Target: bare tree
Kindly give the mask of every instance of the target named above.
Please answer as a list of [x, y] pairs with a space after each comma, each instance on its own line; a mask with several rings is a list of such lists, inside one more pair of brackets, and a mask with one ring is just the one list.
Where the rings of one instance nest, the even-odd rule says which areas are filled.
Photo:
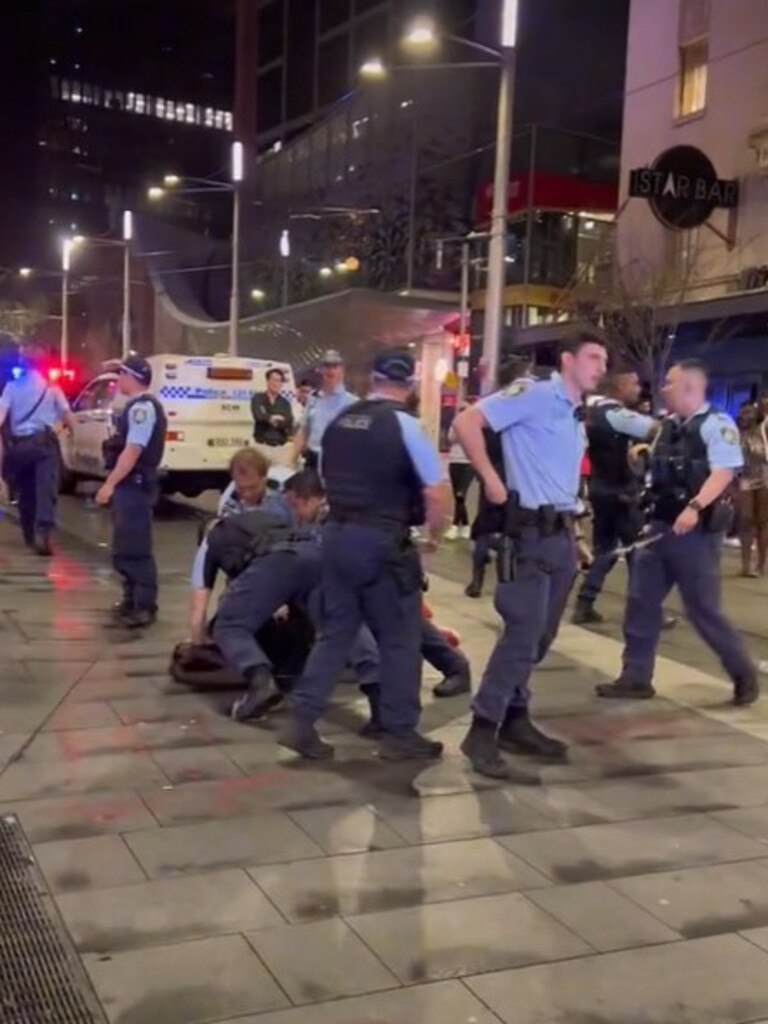
[[44, 297], [39, 297], [26, 304], [4, 300], [0, 301], [0, 334], [15, 341], [31, 335], [48, 317], [48, 306]]

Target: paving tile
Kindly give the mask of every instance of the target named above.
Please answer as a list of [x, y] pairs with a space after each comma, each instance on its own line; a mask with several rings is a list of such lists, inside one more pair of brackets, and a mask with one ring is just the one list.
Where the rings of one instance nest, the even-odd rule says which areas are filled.
[[499, 834], [522, 832], [555, 827], [555, 823], [533, 807], [516, 799], [514, 791], [509, 788], [433, 797], [418, 800], [408, 799], [398, 802], [382, 802], [375, 805], [376, 813], [409, 843], [426, 843]]
[[157, 828], [126, 835], [126, 842], [150, 877], [157, 878], [180, 873], [292, 861], [322, 856], [323, 850], [284, 814], [266, 813], [258, 816], [237, 818], [225, 821], [213, 821], [178, 827]]
[[690, 869], [615, 881], [611, 885], [686, 937], [691, 938], [760, 927], [768, 924], [768, 860], [762, 860]]
[[558, 882], [576, 882], [641, 874], [696, 864], [755, 859], [766, 855], [766, 849], [759, 844], [713, 821], [707, 815], [691, 815], [677, 818], [657, 818], [499, 838], [502, 845]]
[[717, 821], [727, 827], [752, 838], [762, 844], [768, 844], [768, 807], [754, 807], [756, 808], [741, 809], [722, 812], [714, 812], [711, 816]]
[[154, 691], [138, 697], [111, 700], [110, 705], [120, 720], [127, 725], [134, 725], [140, 722], [154, 722], [176, 720], [186, 720], [190, 717], [218, 717], [222, 714], [221, 695], [187, 693], [173, 696], [162, 695]]
[[459, 982], [449, 981], [325, 1003], [234, 1020], [230, 1024], [498, 1024], [498, 1018], [490, 1012]]
[[524, 787], [519, 792], [520, 799], [556, 818], [564, 825], [573, 825], [626, 820], [670, 814], [722, 811], [768, 803], [768, 766], [761, 766], [635, 776], [628, 781], [611, 781], [575, 786]]
[[239, 738], [236, 724], [225, 720], [201, 719], [193, 719], [125, 725], [119, 723], [107, 728], [87, 728], [45, 733], [37, 736], [24, 756], [31, 761], [43, 761], [64, 758], [70, 761], [89, 756], [160, 750], [182, 750], [224, 744], [234, 735]]
[[108, 958], [86, 957], [86, 964], [95, 988], [112, 1024], [201, 1024], [246, 1013], [268, 1011], [288, 1004], [288, 1000], [241, 936], [230, 936], [183, 943], [165, 947], [120, 953]]
[[405, 846], [404, 840], [375, 813], [373, 809], [364, 807], [321, 808], [293, 812], [290, 817], [328, 854], [367, 852]]
[[59, 893], [144, 882], [146, 876], [120, 836], [97, 836], [89, 838], [59, 841], [42, 844], [34, 847], [34, 855], [53, 891]]
[[144, 786], [162, 786], [168, 782], [149, 756], [142, 754], [116, 754], [68, 760], [38, 762], [23, 760], [8, 767], [0, 779], [0, 801], [25, 800], [76, 793], [122, 790]]
[[0, 813], [12, 813], [18, 816], [29, 840], [33, 843], [43, 843], [57, 840], [81, 838], [150, 827], [156, 824], [156, 820], [141, 800], [134, 793], [117, 791], [109, 794], [87, 794], [56, 798], [0, 804]]
[[735, 1024], [764, 1016], [768, 1010], [768, 956], [737, 936], [723, 936], [614, 953], [467, 979], [465, 983], [506, 1024], [697, 1024]]
[[289, 865], [251, 869], [249, 873], [289, 920], [297, 921], [370, 912], [532, 888], [546, 883], [544, 877], [491, 840], [477, 840], [328, 858]]
[[177, 750], [152, 750], [152, 758], [173, 785], [190, 782], [209, 781], [240, 777], [242, 773], [223, 751], [227, 748], [209, 747], [195, 747]]
[[212, 935], [247, 931], [283, 923], [276, 910], [242, 871], [226, 871], [119, 887], [60, 895], [57, 899], [63, 917], [80, 952], [104, 954], [144, 946], [175, 942]]
[[86, 702], [65, 701], [48, 720], [44, 727], [44, 732], [54, 732], [62, 730], [96, 729], [104, 727], [116, 726], [120, 724], [119, 719], [108, 703], [100, 701]]
[[680, 935], [603, 882], [587, 882], [578, 884], [531, 891], [527, 895], [529, 900], [578, 934], [595, 949], [601, 952], [607, 952], [678, 940]]
[[576, 744], [602, 746], [606, 744], [635, 742], [639, 740], [672, 739], [718, 733], [734, 734], [732, 729], [723, 723], [691, 711], [670, 709], [661, 711], [633, 708], [602, 708], [594, 714], [558, 716], [548, 717], [547, 726], [568, 741]]
[[293, 1002], [298, 1005], [317, 1002], [397, 987], [399, 982], [364, 944], [344, 921], [334, 920], [298, 924], [248, 933], [246, 938]]
[[366, 943], [404, 984], [440, 980], [592, 953], [592, 947], [518, 893], [428, 905], [349, 918], [349, 923]]

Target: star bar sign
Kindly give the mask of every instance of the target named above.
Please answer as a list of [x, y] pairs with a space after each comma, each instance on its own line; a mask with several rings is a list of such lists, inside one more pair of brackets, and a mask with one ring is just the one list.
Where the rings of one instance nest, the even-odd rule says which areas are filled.
[[658, 220], [670, 230], [684, 230], [697, 227], [706, 222], [716, 208], [732, 209], [739, 205], [739, 181], [718, 178], [714, 166], [704, 153], [692, 146], [677, 146], [663, 152], [650, 167], [639, 168], [630, 172], [629, 197], [646, 199]]

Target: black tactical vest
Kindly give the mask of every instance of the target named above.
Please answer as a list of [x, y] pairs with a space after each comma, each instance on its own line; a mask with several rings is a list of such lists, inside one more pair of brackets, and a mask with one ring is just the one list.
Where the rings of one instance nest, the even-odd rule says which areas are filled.
[[157, 469], [163, 459], [167, 429], [167, 418], [162, 404], [153, 396], [148, 393], [142, 393], [127, 402], [117, 419], [115, 434], [104, 443], [103, 450], [105, 466], [108, 471], [115, 467], [118, 457], [126, 447], [129, 428], [129, 417], [131, 409], [138, 403], [152, 404], [156, 413], [156, 421], [148, 444], [143, 448], [133, 472], [142, 474], [148, 478], [155, 478]]
[[588, 406], [586, 416], [586, 427], [591, 467], [590, 488], [619, 493], [625, 493], [638, 489], [638, 484], [628, 465], [628, 450], [636, 442], [631, 438], [615, 430], [608, 420], [608, 412], [623, 409], [621, 403], [612, 399], [607, 399]]
[[405, 410], [399, 403], [380, 399], [366, 399], [349, 406], [331, 422], [324, 434], [322, 444], [322, 473], [325, 482], [330, 518], [337, 521], [348, 521], [385, 529], [397, 529], [422, 524], [425, 519], [423, 486], [414, 469], [403, 440], [396, 413]]
[[649, 465], [654, 512], [652, 517], [671, 524], [699, 491], [711, 472], [708, 460], [706, 444], [701, 435], [701, 428], [704, 422], [712, 413], [709, 409], [681, 423], [669, 417], [662, 422], [660, 432], [653, 446]]
[[231, 580], [240, 575], [255, 558], [278, 551], [295, 551], [298, 544], [313, 543], [317, 545], [317, 530], [310, 527], [294, 526], [273, 515], [258, 509], [228, 516], [215, 523], [207, 537], [207, 561], [217, 570], [221, 570]]

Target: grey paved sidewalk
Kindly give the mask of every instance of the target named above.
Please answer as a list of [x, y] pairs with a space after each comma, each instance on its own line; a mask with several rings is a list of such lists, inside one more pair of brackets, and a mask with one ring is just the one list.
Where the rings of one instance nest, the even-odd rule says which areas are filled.
[[[658, 673], [662, 698], [637, 706], [606, 706], [593, 697], [593, 684], [615, 672], [619, 647], [610, 639], [567, 627], [535, 681], [537, 713], [551, 730], [575, 743], [569, 764], [535, 769], [537, 786], [496, 786], [469, 774], [457, 749], [469, 714], [465, 699], [435, 703], [425, 687], [425, 726], [448, 745], [445, 762], [425, 769], [379, 763], [374, 745], [355, 735], [363, 714], [354, 688], [342, 687], [325, 727], [339, 749], [335, 763], [305, 767], [275, 746], [272, 728], [238, 726], [220, 715], [221, 696], [192, 694], [167, 680], [169, 648], [181, 629], [186, 593], [181, 581], [166, 577], [162, 624], [145, 640], [127, 641], [106, 629], [102, 610], [114, 597], [99, 550], [74, 543], [48, 567], [15, 547], [15, 535], [0, 521], [0, 637], [5, 655], [0, 690], [0, 814], [18, 814], [107, 1014], [114, 1024], [505, 1024], [733, 1024], [768, 1020], [768, 706], [735, 712], [724, 706], [728, 687], [695, 668], [664, 660]], [[432, 596], [440, 621], [460, 629], [476, 669], [480, 669], [496, 626], [489, 601], [467, 602], [457, 584], [435, 577]]]

